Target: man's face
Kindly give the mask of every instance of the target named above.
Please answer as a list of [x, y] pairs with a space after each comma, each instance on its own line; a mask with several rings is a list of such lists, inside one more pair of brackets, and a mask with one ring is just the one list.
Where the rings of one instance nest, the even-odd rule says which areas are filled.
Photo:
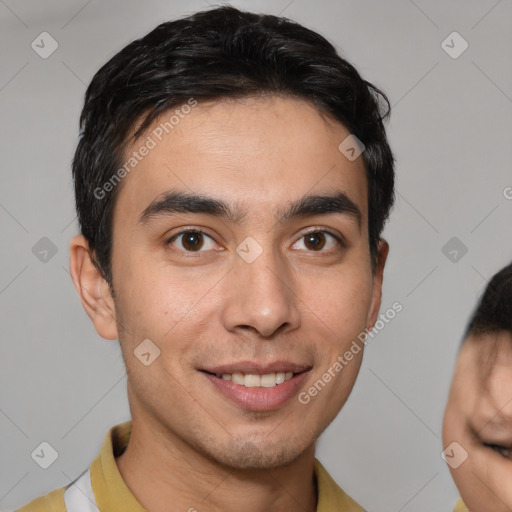
[[[337, 148], [350, 133], [339, 123], [325, 121], [308, 102], [273, 97], [219, 102], [197, 106], [139, 162], [123, 182], [114, 213], [112, 266], [118, 334], [128, 373], [128, 387], [132, 417], [155, 427], [166, 439], [175, 438], [210, 459], [234, 468], [272, 468], [291, 462], [305, 451], [332, 421], [349, 396], [360, 367], [362, 351], [329, 380], [306, 405], [298, 401], [298, 394], [311, 388], [348, 349], [360, 333], [374, 324], [380, 303], [382, 271], [387, 250], [383, 242], [376, 271], [372, 273], [368, 237], [367, 183], [362, 157], [350, 161]], [[195, 212], [173, 211], [172, 201], [154, 206], [169, 192], [203, 196], [223, 202], [233, 215], [224, 217], [203, 211], [206, 203], [198, 202]], [[146, 367], [133, 352], [147, 338], [160, 350], [160, 356]], [[302, 214], [283, 216], [290, 206], [308, 196], [335, 197], [330, 200], [320, 198], [297, 205]], [[130, 151], [137, 150], [145, 136]], [[194, 202], [187, 200], [182, 211]]]
[[512, 506], [512, 335], [506, 332], [499, 332], [476, 337], [471, 335], [460, 348], [443, 423], [443, 441], [445, 448], [453, 442], [458, 442], [453, 451], [452, 463], [447, 459], [452, 476], [467, 507], [473, 512], [509, 512]]

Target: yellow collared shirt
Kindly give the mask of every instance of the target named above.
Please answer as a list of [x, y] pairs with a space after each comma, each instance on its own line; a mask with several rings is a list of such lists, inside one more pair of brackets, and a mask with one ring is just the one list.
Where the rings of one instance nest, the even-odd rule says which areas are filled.
[[462, 500], [463, 499], [459, 499], [456, 504], [454, 511], [455, 512], [469, 512], [469, 510], [465, 505]]
[[[115, 461], [115, 457], [121, 454], [128, 445], [131, 432], [131, 421], [111, 427], [105, 438], [100, 453], [90, 466], [90, 478], [95, 504], [99, 512], [146, 512], [142, 505], [137, 501], [126, 485], [120, 474]], [[317, 512], [365, 512], [363, 508], [359, 505], [338, 486], [318, 460], [315, 459], [314, 469], [318, 490], [318, 497]], [[63, 487], [33, 500], [15, 512], [67, 512], [64, 497], [67, 487]]]

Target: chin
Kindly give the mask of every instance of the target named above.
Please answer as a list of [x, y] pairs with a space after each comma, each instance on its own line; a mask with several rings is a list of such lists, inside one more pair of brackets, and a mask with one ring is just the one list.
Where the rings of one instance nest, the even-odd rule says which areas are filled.
[[287, 438], [286, 440], [274, 441], [271, 442], [267, 437], [260, 440], [251, 440], [247, 437], [232, 437], [224, 446], [218, 443], [212, 444], [207, 447], [202, 447], [203, 453], [214, 462], [227, 468], [242, 471], [250, 471], [274, 469], [285, 467], [297, 460], [307, 449], [310, 444], [306, 443], [300, 443], [295, 439]]

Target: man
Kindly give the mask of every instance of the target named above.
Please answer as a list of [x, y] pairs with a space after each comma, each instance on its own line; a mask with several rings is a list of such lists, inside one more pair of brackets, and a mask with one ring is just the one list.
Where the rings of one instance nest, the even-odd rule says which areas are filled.
[[364, 336], [377, 320], [388, 244], [380, 236], [394, 199], [394, 162], [382, 123], [390, 108], [384, 95], [360, 76], [323, 37], [289, 20], [222, 7], [164, 24], [122, 50], [95, 75], [87, 91], [81, 119], [81, 136], [73, 163], [77, 211], [82, 233], [71, 241], [70, 271], [83, 305], [99, 334], [106, 339], [119, 339], [127, 371], [131, 422], [114, 427], [107, 435], [100, 455], [75, 483], [28, 504], [22, 512], [78, 510], [166, 512], [170, 511], [357, 511], [364, 510], [338, 487], [315, 457], [315, 442], [346, 402], [360, 369]]
[[469, 324], [457, 360], [452, 384], [443, 422], [443, 441], [446, 448], [444, 454], [462, 498], [457, 504], [454, 512], [489, 512], [506, 512], [512, 510], [512, 290], [512, 262], [491, 279]]

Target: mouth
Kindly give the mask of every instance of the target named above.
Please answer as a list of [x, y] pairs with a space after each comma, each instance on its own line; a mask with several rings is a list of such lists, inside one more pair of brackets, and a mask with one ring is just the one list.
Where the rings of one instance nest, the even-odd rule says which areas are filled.
[[221, 374], [205, 372], [216, 377], [226, 381], [230, 381], [238, 385], [244, 386], [248, 388], [270, 388], [281, 384], [293, 378], [298, 373], [290, 372], [285, 372], [269, 373], [261, 375], [253, 373], [251, 374], [235, 373], [231, 374], [227, 373]]
[[268, 411], [280, 408], [295, 396], [307, 377], [312, 366], [278, 362], [270, 365], [258, 365], [250, 363], [241, 363], [200, 370], [222, 396], [241, 408], [253, 411]]

